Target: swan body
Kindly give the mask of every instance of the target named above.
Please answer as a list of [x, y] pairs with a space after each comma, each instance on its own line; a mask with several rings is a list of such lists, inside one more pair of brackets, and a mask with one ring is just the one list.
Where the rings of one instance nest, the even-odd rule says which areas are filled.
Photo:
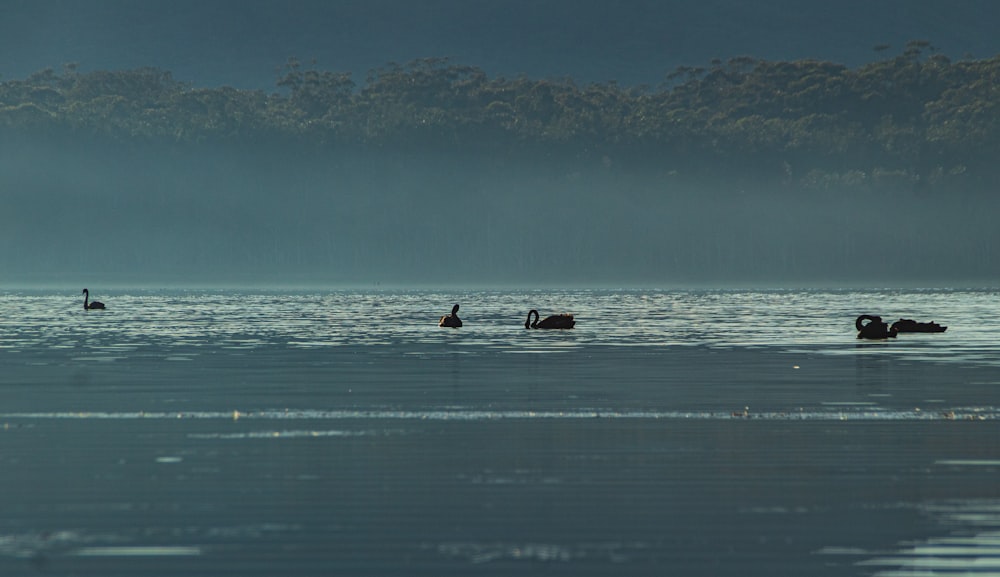
[[918, 322], [911, 319], [900, 319], [890, 325], [890, 330], [894, 329], [898, 333], [910, 332], [929, 333], [937, 333], [946, 331], [948, 327], [937, 324], [933, 321], [929, 322]]
[[[573, 329], [575, 322], [573, 315], [569, 314], [565, 314], [551, 315], [539, 321], [539, 314], [537, 310], [533, 309], [528, 313], [527, 319], [524, 325], [526, 329]], [[534, 321], [531, 320], [534, 315]]]
[[455, 304], [450, 314], [441, 317], [439, 323], [439, 327], [443, 327], [458, 328], [463, 326], [461, 319], [456, 315], [459, 309], [459, 305]]
[[[880, 316], [870, 315], [860, 315], [856, 320], [856, 327], [858, 331], [857, 339], [878, 339], [895, 338], [897, 335], [897, 329], [889, 327], [887, 323], [883, 322]], [[866, 319], [869, 323], [863, 323]]]
[[84, 307], [85, 310], [91, 310], [95, 309], [102, 310], [106, 308], [103, 302], [97, 301], [89, 301], [89, 292], [87, 288], [83, 288], [82, 293], [85, 296]]

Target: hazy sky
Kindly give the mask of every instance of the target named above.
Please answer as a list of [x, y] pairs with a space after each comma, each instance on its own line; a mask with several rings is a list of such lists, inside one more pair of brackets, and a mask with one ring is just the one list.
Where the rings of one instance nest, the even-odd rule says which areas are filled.
[[910, 39], [926, 39], [951, 56], [989, 57], [1000, 51], [1000, 37], [994, 29], [1000, 15], [1000, 2], [988, 0], [677, 0], [4, 0], [0, 29], [0, 78], [19, 78], [43, 68], [78, 62], [84, 70], [156, 66], [173, 71], [177, 78], [206, 86], [273, 87], [277, 68], [293, 56], [305, 62], [315, 59], [321, 68], [354, 72], [360, 82], [368, 69], [393, 61], [404, 62], [420, 57], [445, 56], [458, 63], [482, 66], [491, 74], [555, 77], [569, 76], [585, 81], [616, 80], [624, 84], [656, 84], [677, 65], [704, 65], [713, 58], [749, 55], [771, 59], [821, 58], [856, 66], [873, 58], [873, 46], [885, 43], [898, 50]]

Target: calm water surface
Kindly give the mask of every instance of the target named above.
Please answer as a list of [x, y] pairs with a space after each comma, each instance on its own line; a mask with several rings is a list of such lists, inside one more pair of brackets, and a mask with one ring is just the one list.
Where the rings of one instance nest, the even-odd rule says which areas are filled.
[[[994, 291], [885, 291], [612, 291], [326, 292], [124, 291], [92, 294], [109, 305], [106, 311], [85, 311], [76, 292], [0, 292], [0, 553], [2, 575], [491, 575], [1000, 575], [1000, 308]], [[854, 317], [863, 313], [940, 322], [948, 332], [872, 342], [855, 340]], [[579, 323], [573, 331], [525, 331], [527, 309], [575, 313]], [[435, 320], [458, 301], [464, 328], [440, 329]]]

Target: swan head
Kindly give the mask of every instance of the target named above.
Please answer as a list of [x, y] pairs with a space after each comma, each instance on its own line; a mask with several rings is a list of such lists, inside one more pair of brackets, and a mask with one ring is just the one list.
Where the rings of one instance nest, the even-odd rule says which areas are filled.
[[451, 314], [456, 316], [459, 309], [459, 304], [455, 304], [452, 309]]

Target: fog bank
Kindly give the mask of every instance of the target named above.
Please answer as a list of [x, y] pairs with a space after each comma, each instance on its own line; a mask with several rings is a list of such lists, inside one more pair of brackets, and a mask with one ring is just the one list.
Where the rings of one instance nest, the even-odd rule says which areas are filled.
[[932, 198], [915, 191], [804, 191], [753, 189], [721, 175], [714, 183], [685, 182], [675, 174], [623, 168], [610, 161], [594, 165], [541, 156], [526, 160], [440, 154], [342, 150], [311, 150], [252, 145], [239, 150], [205, 145], [125, 145], [121, 143], [14, 141], [0, 143], [0, 186], [5, 198], [0, 223], [2, 285], [185, 286], [647, 286], [734, 285], [963, 286], [996, 284], [998, 233], [990, 221], [997, 208], [994, 201], [956, 191], [952, 198]]

